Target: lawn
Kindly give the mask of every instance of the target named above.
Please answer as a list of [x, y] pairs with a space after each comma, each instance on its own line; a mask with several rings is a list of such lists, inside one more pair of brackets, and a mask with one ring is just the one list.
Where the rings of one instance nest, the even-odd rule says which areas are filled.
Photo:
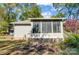
[[73, 34], [69, 36], [68, 34], [69, 38], [66, 38], [67, 40], [57, 43], [56, 42], [50, 43], [51, 42], [43, 43], [45, 42], [41, 43], [37, 42], [38, 41], [34, 41], [20, 40], [12, 40], [0, 39], [0, 55], [74, 55], [72, 54], [78, 55], [79, 53], [79, 35], [78, 35]]
[[[21, 41], [13, 40], [15, 41], [11, 40], [8, 40], [4, 41], [0, 41], [0, 55], [56, 55], [60, 54], [58, 53], [61, 52], [61, 51], [57, 45], [57, 44], [52, 43], [54, 44], [50, 43], [46, 43], [48, 44], [44, 43], [46, 44], [43, 43], [39, 43], [35, 42], [31, 43], [33, 42], [30, 43], [24, 40], [19, 40]], [[35, 43], [36, 43], [36, 44], [35, 45]]]
[[6, 55], [11, 53], [16, 50], [17, 50], [22, 47], [22, 46], [26, 44], [26, 41], [24, 40], [19, 41], [7, 40], [2, 40], [4, 41], [0, 41], [0, 54], [2, 55]]

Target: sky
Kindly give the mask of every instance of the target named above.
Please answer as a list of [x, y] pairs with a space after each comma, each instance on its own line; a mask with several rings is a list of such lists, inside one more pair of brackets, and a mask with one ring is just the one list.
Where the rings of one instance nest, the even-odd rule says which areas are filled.
[[42, 14], [45, 18], [45, 16], [49, 17], [53, 15], [56, 15], [57, 13], [56, 9], [54, 8], [52, 4], [36, 4], [39, 5], [42, 11], [41, 15]]

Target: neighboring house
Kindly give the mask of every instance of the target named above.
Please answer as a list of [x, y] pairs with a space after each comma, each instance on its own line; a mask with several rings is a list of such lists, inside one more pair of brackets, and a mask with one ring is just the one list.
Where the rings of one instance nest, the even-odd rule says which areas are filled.
[[24, 21], [14, 22], [12, 23], [14, 27], [14, 31], [13, 34], [15, 39], [19, 39], [28, 38], [39, 38], [52, 39], [64, 39], [63, 34], [63, 24], [62, 19], [64, 18], [29, 18], [28, 20]]

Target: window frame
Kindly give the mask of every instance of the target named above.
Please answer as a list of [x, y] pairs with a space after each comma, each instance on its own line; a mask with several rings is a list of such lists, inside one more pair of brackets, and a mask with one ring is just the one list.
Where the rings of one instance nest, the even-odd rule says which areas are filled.
[[[61, 22], [60, 21], [55, 21], [53, 22], [53, 33], [61, 33]], [[55, 27], [55, 29], [54, 28]], [[54, 30], [55, 30], [55, 31]]]
[[[52, 22], [42, 22], [42, 33], [52, 33]], [[50, 24], [50, 29], [48, 28]], [[48, 29], [50, 30], [48, 31]], [[43, 28], [45, 28], [43, 29]], [[45, 29], [47, 29], [45, 30]], [[47, 26], [48, 26], [48, 27]]]

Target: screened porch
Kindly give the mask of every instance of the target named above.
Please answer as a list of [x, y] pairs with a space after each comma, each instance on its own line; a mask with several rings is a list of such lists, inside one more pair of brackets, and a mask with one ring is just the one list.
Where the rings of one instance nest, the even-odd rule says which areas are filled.
[[62, 22], [58, 21], [54, 21], [50, 22], [51, 21], [47, 22], [35, 22], [31, 23], [34, 24], [32, 26], [31, 37], [34, 38], [62, 38], [63, 36], [62, 31], [63, 33], [62, 28]]

